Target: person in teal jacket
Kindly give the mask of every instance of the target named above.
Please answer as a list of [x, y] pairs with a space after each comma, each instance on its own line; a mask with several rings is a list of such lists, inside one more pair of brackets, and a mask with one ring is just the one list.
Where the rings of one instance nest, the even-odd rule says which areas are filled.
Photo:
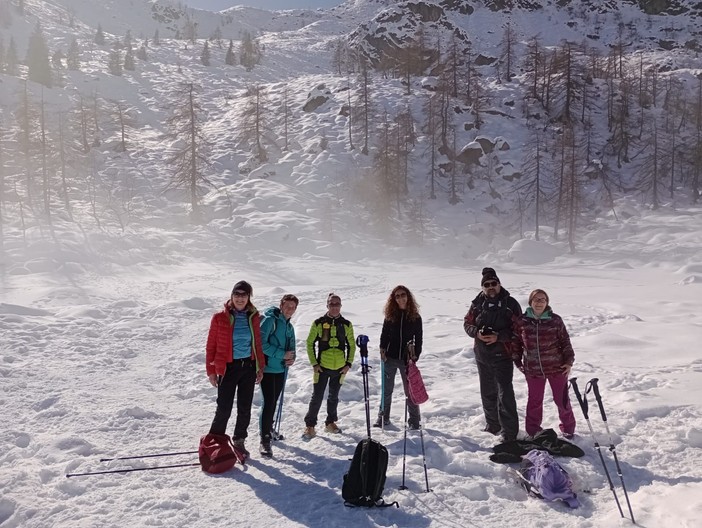
[[308, 439], [316, 436], [315, 427], [317, 423], [318, 415], [327, 385], [329, 385], [329, 393], [327, 399], [327, 416], [325, 422], [325, 431], [331, 433], [340, 433], [341, 431], [336, 424], [338, 420], [337, 412], [339, 391], [342, 383], [353, 362], [356, 347], [352, 323], [340, 315], [341, 307], [341, 297], [331, 292], [327, 299], [327, 313], [313, 322], [307, 341], [307, 351], [310, 362], [313, 368], [314, 388], [305, 419], [305, 430], [303, 436]]
[[278, 400], [285, 384], [287, 370], [295, 361], [295, 353], [296, 341], [294, 328], [290, 320], [297, 308], [299, 301], [295, 295], [287, 294], [281, 298], [279, 307], [271, 307], [265, 310], [261, 323], [261, 335], [266, 364], [261, 382], [263, 401], [260, 419], [260, 453], [264, 456], [272, 456], [271, 440], [275, 412]]

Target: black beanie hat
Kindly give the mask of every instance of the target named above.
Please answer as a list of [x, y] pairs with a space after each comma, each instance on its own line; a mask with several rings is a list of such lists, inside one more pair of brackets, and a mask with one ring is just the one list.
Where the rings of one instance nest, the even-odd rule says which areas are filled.
[[252, 296], [253, 290], [251, 285], [247, 282], [242, 280], [242, 281], [237, 282], [234, 286], [232, 290], [232, 295], [233, 295], [235, 291], [242, 291], [246, 292], [249, 296]]
[[483, 268], [482, 272], [481, 287], [485, 282], [489, 281], [494, 280], [500, 283], [500, 281], [494, 269], [492, 268], [486, 267], [484, 268]]

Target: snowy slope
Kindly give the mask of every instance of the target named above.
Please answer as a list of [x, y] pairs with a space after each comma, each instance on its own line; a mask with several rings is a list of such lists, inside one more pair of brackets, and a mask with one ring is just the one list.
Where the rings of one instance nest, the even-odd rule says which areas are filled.
[[[586, 458], [560, 460], [573, 476], [583, 504], [577, 511], [527, 498], [505, 467], [487, 460], [494, 438], [483, 432], [476, 368], [470, 344], [462, 330], [462, 316], [478, 287], [480, 263], [460, 267], [369, 259], [357, 263], [282, 256], [274, 259], [263, 244], [252, 259], [231, 264], [200, 260], [173, 249], [177, 264], [135, 264], [77, 276], [47, 271], [4, 277], [0, 310], [3, 392], [0, 402], [3, 423], [0, 518], [3, 527], [136, 526], [217, 526], [230, 521], [242, 526], [498, 526], [519, 522], [520, 526], [602, 527], [630, 525], [620, 518], [579, 410], [576, 443], [586, 450]], [[581, 383], [598, 376], [635, 516], [641, 526], [696, 526], [701, 506], [702, 429], [699, 286], [702, 278], [699, 211], [680, 211], [649, 224], [647, 216], [632, 219], [618, 237], [593, 234], [580, 258], [561, 257], [542, 265], [521, 264], [539, 250], [514, 248], [511, 262], [498, 255], [485, 255], [523, 307], [530, 289], [544, 286], [571, 333], [576, 353], [575, 375]], [[407, 284], [417, 296], [425, 323], [425, 352], [420, 363], [431, 399], [422, 408], [430, 493], [426, 495], [418, 435], [408, 436], [406, 479], [410, 491], [397, 490], [402, 481], [402, 430], [373, 431], [391, 453], [385, 497], [400, 502], [400, 509], [368, 510], [344, 508], [340, 495], [341, 479], [357, 441], [365, 435], [361, 380], [357, 365], [341, 392], [340, 421], [344, 434], [303, 441], [300, 436], [311, 388], [310, 369], [304, 356], [304, 339], [311, 321], [321, 313], [326, 292], [332, 288], [344, 298], [343, 313], [371, 338], [371, 402], [374, 415], [379, 396], [377, 346], [384, 298], [395, 283]], [[286, 390], [283, 430], [287, 440], [275, 443], [273, 460], [263, 460], [255, 454], [248, 465], [217, 477], [205, 475], [198, 467], [67, 478], [65, 474], [196, 461], [194, 456], [101, 463], [99, 458], [196, 449], [198, 437], [208, 429], [216, 395], [204, 376], [203, 349], [209, 318], [227, 296], [232, 283], [242, 277], [253, 282], [255, 303], [262, 308], [276, 303], [283, 292], [295, 292], [302, 301], [293, 321], [297, 329], [299, 360], [291, 370]], [[526, 383], [515, 377], [520, 414], [525, 410]], [[595, 410], [591, 420], [602, 444], [610, 441]], [[557, 427], [557, 416], [547, 397], [544, 426]], [[255, 451], [257, 443], [256, 410], [247, 445]], [[393, 420], [400, 422], [401, 400], [396, 394]], [[667, 239], [665, 253], [657, 242]]]

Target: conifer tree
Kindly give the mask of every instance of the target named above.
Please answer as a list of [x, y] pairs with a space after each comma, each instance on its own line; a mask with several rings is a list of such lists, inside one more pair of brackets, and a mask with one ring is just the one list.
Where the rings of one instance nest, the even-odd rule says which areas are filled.
[[240, 54], [240, 63], [245, 67], [247, 71], [251, 71], [255, 65], [260, 64], [262, 53], [260, 46], [257, 40], [254, 39], [250, 33], [245, 31], [242, 38]]
[[204, 44], [203, 49], [201, 53], [200, 60], [202, 64], [206, 66], [210, 66], [210, 59], [211, 55], [210, 53], [208, 41], [205, 41]]
[[152, 40], [153, 44], [156, 46], [160, 45], [160, 40], [159, 31], [160, 30], [156, 29]]
[[147, 55], [146, 46], [144, 43], [138, 50], [136, 55], [139, 60], [146, 61], [148, 60]]
[[52, 87], [51, 69], [49, 59], [49, 51], [39, 24], [37, 24], [34, 31], [30, 37], [26, 61], [28, 69], [28, 79], [48, 87]]
[[209, 147], [204, 133], [202, 119], [202, 108], [198, 100], [199, 88], [192, 83], [186, 83], [179, 86], [173, 98], [173, 114], [167, 121], [170, 131], [167, 137], [180, 145], [175, 153], [167, 162], [173, 166], [173, 172], [167, 188], [185, 189], [190, 201], [192, 218], [197, 222], [200, 218], [200, 184], [211, 186], [203, 171], [209, 163], [207, 156]]
[[70, 44], [67, 56], [67, 69], [74, 71], [80, 71], [80, 52], [76, 38], [73, 38]]
[[99, 45], [101, 46], [105, 44], [105, 37], [102, 28], [100, 24], [98, 24], [97, 30], [94, 38], [94, 42]]
[[5, 58], [5, 71], [8, 75], [17, 76], [18, 74], [18, 57], [15, 42], [13, 37], [11, 37]]
[[118, 76], [122, 76], [122, 65], [121, 56], [119, 51], [114, 49], [109, 51], [108, 68], [109, 72], [113, 75]]
[[233, 48], [233, 42], [234, 41], [230, 40], [228, 49], [225, 56], [225, 64], [230, 65], [235, 65], [236, 63], [236, 59], [235, 54]]
[[135, 71], [135, 65], [133, 48], [129, 44], [126, 51], [124, 60], [124, 64], [123, 66], [125, 70], [131, 71]]
[[244, 107], [241, 121], [242, 125], [241, 139], [251, 143], [253, 154], [257, 160], [264, 164], [268, 159], [268, 154], [263, 144], [265, 132], [267, 131], [267, 119], [268, 115], [267, 106], [267, 100], [264, 87], [260, 85], [248, 86], [246, 95], [247, 101]]

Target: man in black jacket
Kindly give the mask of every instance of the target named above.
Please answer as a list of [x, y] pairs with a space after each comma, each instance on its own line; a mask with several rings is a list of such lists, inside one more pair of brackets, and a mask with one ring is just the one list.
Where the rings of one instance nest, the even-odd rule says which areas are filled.
[[464, 331], [475, 340], [474, 350], [479, 376], [482, 405], [486, 420], [485, 431], [495, 435], [501, 434], [502, 441], [510, 441], [516, 439], [519, 427], [513, 384], [513, 363], [511, 357], [511, 347], [515, 339], [512, 329], [512, 318], [521, 315], [521, 306], [501, 285], [494, 268], [483, 268], [481, 281], [482, 291], [473, 301], [464, 319]]

